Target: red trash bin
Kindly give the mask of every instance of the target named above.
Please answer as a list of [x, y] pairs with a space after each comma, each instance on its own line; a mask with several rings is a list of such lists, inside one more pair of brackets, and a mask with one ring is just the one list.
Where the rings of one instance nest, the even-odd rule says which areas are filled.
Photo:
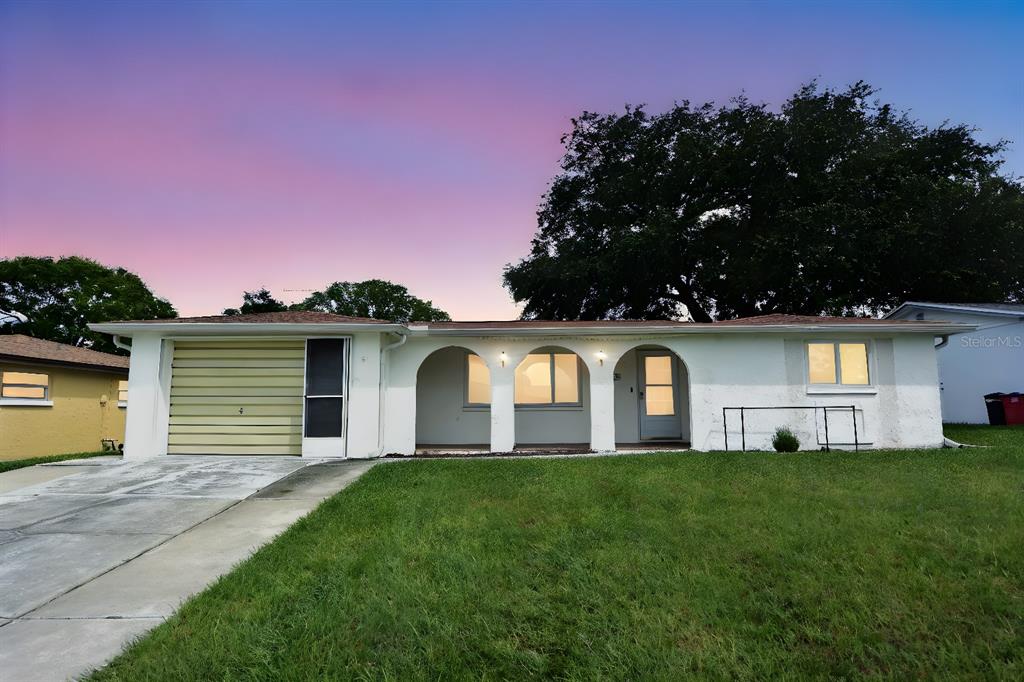
[[1006, 394], [1002, 396], [1002, 400], [1005, 416], [1005, 421], [1006, 425], [1024, 424], [1024, 395], [1016, 392]]

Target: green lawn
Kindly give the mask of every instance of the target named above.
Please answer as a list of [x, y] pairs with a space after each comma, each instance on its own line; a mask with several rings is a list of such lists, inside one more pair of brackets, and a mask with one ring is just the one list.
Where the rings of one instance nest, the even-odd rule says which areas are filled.
[[953, 450], [779, 455], [764, 453], [654, 454], [612, 458], [394, 462], [381, 464], [181, 609], [179, 613], [94, 676], [100, 680], [285, 679], [678, 679], [686, 674], [722, 678], [841, 676], [1019, 678], [1024, 672], [1024, 429], [952, 428], [965, 441], [1000, 443], [997, 447]]
[[46, 463], [63, 461], [73, 459], [78, 459], [119, 454], [111, 451], [100, 451], [96, 452], [73, 453], [12, 460], [0, 460], [0, 473], [12, 470]]

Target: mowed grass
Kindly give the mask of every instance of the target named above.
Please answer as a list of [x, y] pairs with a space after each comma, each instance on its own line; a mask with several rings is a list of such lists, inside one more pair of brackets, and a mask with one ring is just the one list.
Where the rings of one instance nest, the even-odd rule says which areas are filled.
[[7, 471], [23, 468], [40, 464], [63, 461], [74, 459], [81, 459], [107, 455], [117, 455], [117, 452], [105, 451], [100, 451], [96, 452], [87, 452], [45, 456], [12, 460], [0, 460], [0, 473]]
[[96, 680], [531, 679], [637, 679], [805, 677], [957, 677], [1024, 678], [1024, 429], [977, 432], [977, 437], [1003, 443], [997, 447], [953, 450], [848, 453], [696, 453], [551, 460], [419, 461], [380, 464], [198, 597], [101, 671]]

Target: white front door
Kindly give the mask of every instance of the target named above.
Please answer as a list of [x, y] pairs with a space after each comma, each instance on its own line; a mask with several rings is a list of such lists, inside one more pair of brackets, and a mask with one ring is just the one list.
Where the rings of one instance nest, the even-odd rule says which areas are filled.
[[682, 422], [680, 414], [679, 383], [676, 359], [669, 351], [638, 351], [639, 380], [640, 440], [660, 439], [671, 440], [682, 440]]
[[341, 338], [311, 338], [306, 341], [302, 455], [309, 457], [345, 457], [345, 432], [347, 408], [348, 352], [348, 340]]

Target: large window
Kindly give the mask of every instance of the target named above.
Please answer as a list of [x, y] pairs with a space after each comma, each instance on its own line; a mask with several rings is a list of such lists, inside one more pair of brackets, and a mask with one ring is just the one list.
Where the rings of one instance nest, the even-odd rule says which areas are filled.
[[578, 374], [579, 376], [578, 359], [576, 355], [567, 353], [537, 353], [528, 355], [516, 369], [514, 378], [515, 388], [515, 404], [520, 405], [575, 405], [580, 403]]
[[868, 345], [863, 342], [812, 342], [807, 344], [808, 372], [809, 384], [816, 385], [866, 386], [870, 384], [868, 361]]
[[[577, 355], [569, 353], [554, 352], [529, 354], [516, 369], [514, 376], [515, 405], [527, 406], [564, 405], [579, 405], [581, 401], [579, 387], [579, 361]], [[491, 405], [490, 371], [481, 357], [472, 353], [467, 353], [466, 376], [466, 404], [470, 406]]]

